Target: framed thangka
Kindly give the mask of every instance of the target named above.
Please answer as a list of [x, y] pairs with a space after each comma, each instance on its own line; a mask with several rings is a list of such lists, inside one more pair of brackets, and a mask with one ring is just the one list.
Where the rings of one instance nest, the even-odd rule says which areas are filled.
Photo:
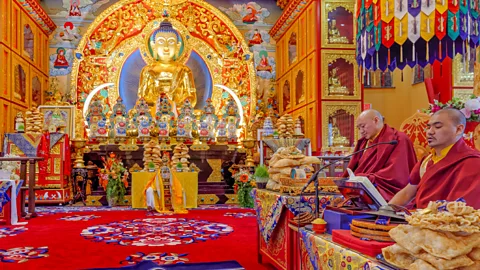
[[30, 106], [33, 107], [37, 107], [42, 104], [43, 89], [44, 79], [42, 75], [35, 69], [31, 68], [30, 70], [31, 86], [31, 91]]
[[355, 51], [322, 50], [321, 62], [322, 78], [321, 82], [322, 90], [322, 98], [327, 99], [353, 99], [360, 100], [360, 85], [357, 76], [357, 65], [355, 59]]
[[292, 32], [291, 31], [290, 36], [287, 41], [288, 43], [288, 53], [289, 65], [292, 65], [297, 59], [297, 34], [296, 32]]
[[35, 42], [34, 37], [34, 33], [31, 25], [27, 23], [26, 22], [23, 26], [23, 42], [22, 40], [23, 48], [23, 55], [27, 57], [32, 61], [34, 61], [34, 46]]
[[12, 101], [22, 106], [27, 107], [29, 106], [29, 102], [28, 98], [30, 94], [29, 91], [30, 87], [30, 83], [29, 66], [27, 62], [17, 55], [14, 54], [12, 58], [13, 74], [13, 80], [12, 84], [13, 86], [12, 97]]
[[383, 72], [381, 70], [378, 70], [374, 71], [369, 71], [365, 72], [364, 79], [364, 88], [392, 88], [394, 87], [393, 82], [393, 72], [387, 70]]
[[333, 1], [327, 0], [322, 2], [322, 47], [339, 48], [355, 48], [354, 27], [354, 1], [344, 0], [339, 0]]
[[422, 68], [421, 66], [417, 65], [412, 69], [412, 84], [424, 83], [425, 78], [431, 78], [432, 76], [431, 70], [431, 66], [430, 64]]
[[71, 139], [73, 139], [75, 134], [75, 126], [74, 117], [75, 106], [39, 106], [39, 111], [44, 114], [44, 126], [46, 126], [50, 129], [51, 126], [54, 126], [58, 128], [68, 134]]

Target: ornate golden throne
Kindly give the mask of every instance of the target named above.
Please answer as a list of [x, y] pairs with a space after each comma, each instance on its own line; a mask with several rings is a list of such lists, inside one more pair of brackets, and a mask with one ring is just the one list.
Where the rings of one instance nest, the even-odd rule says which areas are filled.
[[422, 159], [424, 156], [428, 155], [430, 151], [430, 147], [428, 145], [425, 131], [427, 127], [427, 124], [430, 118], [429, 114], [417, 112], [411, 116], [404, 121], [401, 125], [400, 130], [405, 133], [409, 137], [413, 144], [416, 155], [418, 160]]

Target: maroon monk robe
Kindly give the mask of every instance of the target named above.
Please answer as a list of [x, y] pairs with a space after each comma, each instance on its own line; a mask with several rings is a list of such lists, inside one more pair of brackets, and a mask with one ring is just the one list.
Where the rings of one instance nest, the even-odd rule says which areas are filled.
[[[385, 200], [389, 201], [392, 197], [409, 183], [409, 175], [417, 160], [414, 150], [413, 145], [407, 136], [402, 132], [396, 130], [385, 124], [379, 134], [369, 145], [381, 142], [388, 142], [394, 140], [398, 141], [397, 145], [384, 144], [373, 147], [353, 156], [349, 163], [348, 167], [357, 175], [367, 177], [376, 187]], [[362, 137], [357, 143], [354, 152], [366, 147], [368, 140]], [[347, 177], [349, 173], [345, 172], [344, 176]]]
[[480, 152], [467, 146], [463, 139], [459, 139], [450, 150], [446, 156], [435, 164], [430, 160], [427, 164], [426, 170], [422, 177], [420, 175], [420, 170], [423, 160], [417, 163], [410, 176], [410, 184], [417, 185], [416, 202], [417, 208], [425, 208], [430, 201], [443, 200], [454, 201], [462, 196], [468, 204], [476, 209], [480, 209]]

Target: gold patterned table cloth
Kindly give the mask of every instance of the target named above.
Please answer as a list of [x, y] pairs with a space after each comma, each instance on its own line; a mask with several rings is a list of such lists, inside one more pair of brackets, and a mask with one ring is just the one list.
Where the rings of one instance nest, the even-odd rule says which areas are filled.
[[[291, 196], [272, 191], [261, 189], [252, 189], [252, 195], [254, 199], [254, 205], [257, 215], [257, 220], [259, 227], [260, 233], [266, 243], [268, 243], [277, 224], [284, 207], [286, 208], [295, 215], [302, 213], [315, 213], [315, 196], [310, 195], [306, 196]], [[322, 212], [331, 201], [334, 195], [321, 195], [319, 198], [320, 212]]]
[[384, 265], [372, 258], [355, 251], [351, 250], [331, 241], [331, 236], [326, 234], [318, 235], [304, 229], [301, 229], [302, 240], [306, 248], [311, 265], [313, 269], [351, 270], [366, 269], [376, 270], [393, 269]]
[[177, 178], [181, 184], [183, 189], [185, 193], [185, 202], [186, 200], [185, 207], [188, 208], [197, 208], [198, 186], [198, 173], [196, 172], [173, 172], [176, 174]]

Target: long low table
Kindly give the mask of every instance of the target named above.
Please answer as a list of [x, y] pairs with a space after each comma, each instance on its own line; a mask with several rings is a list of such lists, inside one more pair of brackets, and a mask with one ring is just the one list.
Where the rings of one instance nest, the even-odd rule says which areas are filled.
[[[300, 213], [315, 213], [315, 201], [313, 195], [299, 196], [291, 196], [272, 191], [261, 189], [253, 189], [252, 194], [254, 199], [255, 209], [257, 214], [258, 230], [258, 261], [261, 263], [268, 263], [272, 265], [277, 269], [297, 269], [298, 261], [298, 240], [301, 237], [296, 232], [289, 228], [290, 224], [290, 220]], [[330, 204], [332, 199], [337, 195], [319, 195], [320, 202], [319, 209], [322, 213], [326, 206]]]

